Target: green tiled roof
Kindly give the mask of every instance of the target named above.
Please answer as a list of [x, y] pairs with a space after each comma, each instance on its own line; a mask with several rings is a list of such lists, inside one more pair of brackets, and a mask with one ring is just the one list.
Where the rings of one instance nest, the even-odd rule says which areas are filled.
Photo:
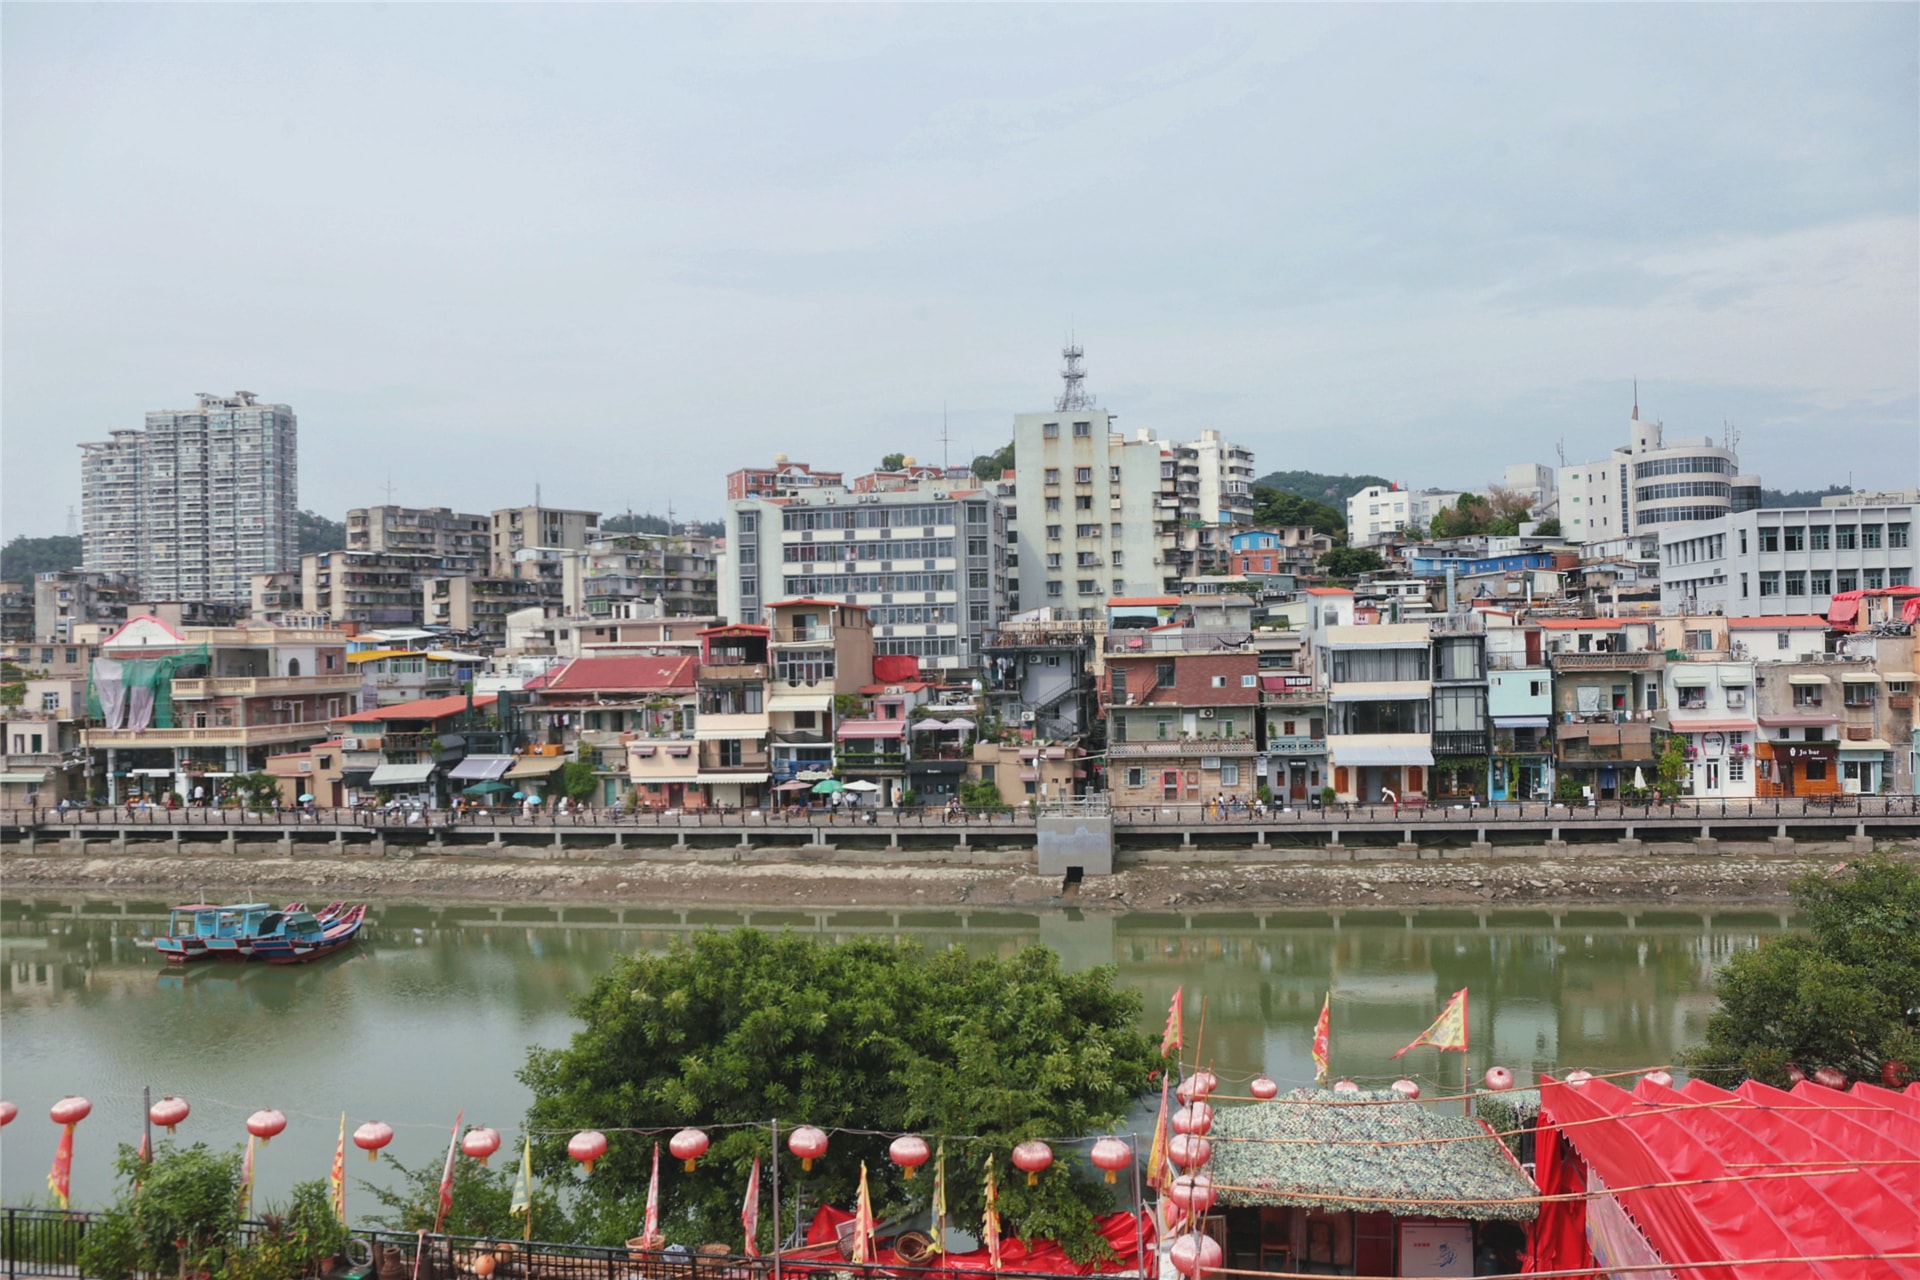
[[[1481, 1122], [1461, 1115], [1447, 1115], [1384, 1091], [1352, 1093], [1297, 1089], [1274, 1101], [1219, 1109], [1212, 1131], [1213, 1158], [1209, 1168], [1224, 1206], [1281, 1205], [1477, 1219], [1533, 1219], [1537, 1191]], [[1434, 1200], [1485, 1201], [1458, 1205], [1403, 1203]], [[1394, 1146], [1374, 1145], [1415, 1139], [1456, 1139]]]

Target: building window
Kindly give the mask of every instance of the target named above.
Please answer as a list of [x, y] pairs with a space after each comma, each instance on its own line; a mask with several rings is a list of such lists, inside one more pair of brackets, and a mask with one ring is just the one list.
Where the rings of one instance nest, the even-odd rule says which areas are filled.
[[1835, 530], [1835, 543], [1836, 549], [1856, 549], [1858, 544], [1855, 525], [1836, 525]]
[[1840, 570], [1836, 576], [1836, 590], [1841, 593], [1858, 590], [1858, 572], [1853, 570]]
[[1244, 688], [1253, 688], [1257, 687], [1258, 679], [1256, 675], [1252, 674], [1246, 674], [1241, 677], [1241, 686]]
[[1049, 495], [1044, 499], [1045, 505], [1045, 510], [1050, 513], [1061, 511], [1061, 498], [1056, 495]]
[[1859, 682], [1845, 683], [1843, 703], [1848, 708], [1864, 708], [1873, 706], [1875, 685], [1869, 683]]
[[1075, 438], [1089, 438], [1091, 434], [1091, 420], [1077, 420], [1072, 423]]
[[1223, 675], [1215, 675], [1210, 678], [1210, 686], [1214, 688], [1226, 688], [1226, 677]]
[[1705, 710], [1707, 705], [1706, 688], [1698, 686], [1683, 686], [1678, 689], [1677, 707], [1682, 710]]
[[1712, 634], [1711, 630], [1687, 630], [1684, 635], [1684, 647], [1688, 650], [1710, 650], [1714, 647]]
[[1810, 591], [1813, 596], [1830, 596], [1832, 592], [1832, 582], [1831, 571], [1825, 570], [1812, 570], [1810, 574]]
[[1909, 532], [1909, 526], [1904, 523], [1895, 523], [1887, 525], [1887, 546], [1891, 548], [1904, 548], [1910, 545]]
[[1794, 704], [1796, 708], [1818, 707], [1822, 705], [1822, 690], [1820, 686], [1794, 686]]
[[1046, 468], [1043, 473], [1043, 483], [1051, 486], [1060, 484], [1060, 468]]
[[1861, 525], [1861, 545], [1863, 549], [1879, 549], [1882, 542], [1882, 525]]
[[1082, 595], [1093, 595], [1100, 594], [1100, 588], [1097, 580], [1084, 579], [1078, 581], [1078, 592]]
[[1078, 467], [1075, 471], [1075, 480], [1076, 484], [1090, 484], [1092, 472], [1090, 467]]
[[1784, 529], [1784, 549], [1788, 551], [1801, 551], [1805, 549], [1805, 527], [1793, 526]]
[[1805, 571], [1788, 571], [1785, 575], [1785, 594], [1796, 597], [1805, 595]]
[[1239, 772], [1240, 765], [1236, 762], [1222, 762], [1220, 770], [1220, 782], [1223, 787], [1237, 787], [1240, 781]]
[[1780, 632], [1776, 634], [1776, 648], [1780, 650], [1785, 650], [1790, 648], [1790, 634], [1786, 632]]
[[58, 692], [42, 692], [41, 699], [41, 711], [46, 712], [58, 712], [60, 704]]
[[1779, 532], [1777, 528], [1763, 528], [1758, 530], [1759, 550], [1764, 553], [1779, 551]]
[[740, 581], [740, 593], [743, 598], [757, 597], [758, 582], [754, 576], [743, 576]]
[[1064, 593], [1064, 588], [1063, 583], [1059, 580], [1048, 580], [1046, 586], [1046, 594], [1050, 597], [1061, 597]]
[[1878, 568], [1871, 568], [1864, 571], [1864, 587], [1869, 590], [1877, 590], [1883, 588], [1883, 571]]
[[1759, 595], [1763, 597], [1776, 596], [1781, 593], [1781, 576], [1779, 572], [1767, 571], [1759, 574]]
[[1050, 569], [1057, 569], [1062, 567], [1062, 563], [1063, 553], [1057, 552], [1051, 552], [1046, 555], [1047, 563], [1046, 567]]
[[1076, 510], [1081, 511], [1091, 511], [1093, 508], [1093, 498], [1089, 495], [1081, 495], [1076, 497]]
[[1117, 485], [1121, 483], [1121, 466], [1109, 466], [1109, 479], [1111, 484]]
[[1830, 528], [1826, 526], [1812, 526], [1809, 531], [1809, 549], [1818, 551], [1830, 549]]
[[1745, 779], [1746, 757], [1737, 755], [1729, 758], [1727, 770], [1727, 778], [1730, 783], [1742, 783]]
[[1144, 767], [1128, 767], [1126, 774], [1126, 786], [1130, 788], [1139, 788], [1144, 786]]
[[1905, 566], [1889, 569], [1888, 585], [1894, 587], [1910, 585], [1910, 570]]
[[738, 512], [737, 525], [740, 534], [752, 534], [757, 532], [757, 513], [749, 511]]

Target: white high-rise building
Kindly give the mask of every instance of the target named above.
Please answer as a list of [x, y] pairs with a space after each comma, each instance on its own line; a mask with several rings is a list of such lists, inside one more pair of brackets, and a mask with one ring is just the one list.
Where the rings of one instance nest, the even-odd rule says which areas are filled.
[[253, 393], [241, 391], [227, 397], [200, 393], [194, 409], [148, 412], [145, 429], [114, 431], [109, 441], [82, 444], [83, 564], [89, 570], [135, 574], [147, 599], [248, 603], [253, 575], [294, 569], [298, 561], [297, 420], [289, 405], [260, 403]]
[[1176, 469], [1176, 483], [1182, 521], [1206, 524], [1251, 524], [1253, 517], [1254, 454], [1250, 449], [1225, 441], [1218, 430], [1206, 429], [1193, 441], [1172, 446]]
[[1732, 439], [1717, 447], [1709, 436], [1666, 440], [1662, 423], [1640, 421], [1636, 402], [1630, 424], [1630, 441], [1602, 460], [1560, 466], [1556, 474], [1562, 535], [1573, 542], [1600, 542], [1640, 533], [1658, 534], [1668, 525], [1715, 519], [1759, 506], [1760, 478], [1740, 475]]

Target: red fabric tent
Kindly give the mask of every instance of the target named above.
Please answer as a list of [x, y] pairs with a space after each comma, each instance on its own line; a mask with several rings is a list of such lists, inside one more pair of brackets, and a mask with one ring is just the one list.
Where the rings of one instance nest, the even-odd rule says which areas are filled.
[[[1141, 1213], [1138, 1226], [1133, 1214], [1117, 1213], [1096, 1220], [1096, 1229], [1106, 1238], [1118, 1259], [1107, 1263], [1077, 1263], [1068, 1258], [1057, 1243], [1036, 1238], [1030, 1248], [1011, 1236], [1002, 1242], [1002, 1270], [1066, 1276], [1082, 1276], [1111, 1271], [1135, 1269], [1137, 1231], [1150, 1247], [1156, 1238], [1151, 1213]], [[802, 1263], [816, 1261], [829, 1262], [835, 1270], [846, 1267], [838, 1252], [838, 1227], [853, 1219], [853, 1213], [822, 1205], [809, 1225], [805, 1248], [782, 1252], [783, 1261]], [[991, 1272], [993, 1268], [984, 1247], [973, 1252], [939, 1255], [916, 1266], [941, 1268], [959, 1272]], [[882, 1266], [901, 1265], [892, 1250], [883, 1244], [875, 1261]]]
[[[1845, 1093], [1804, 1082], [1789, 1093], [1748, 1081], [1733, 1093], [1695, 1080], [1677, 1090], [1640, 1081], [1631, 1093], [1598, 1079], [1577, 1087], [1544, 1079], [1537, 1148], [1544, 1153], [1564, 1137], [1599, 1184], [1610, 1189], [1642, 1237], [1668, 1263], [1845, 1255], [1847, 1262], [1723, 1267], [1693, 1274], [1733, 1280], [1780, 1280], [1789, 1275], [1827, 1280], [1878, 1280], [1920, 1276], [1920, 1261], [1874, 1259], [1874, 1255], [1920, 1253], [1920, 1091], [1900, 1093], [1863, 1083]], [[1557, 1210], [1552, 1257], [1537, 1249], [1530, 1269], [1592, 1265], [1593, 1253], [1567, 1258], [1566, 1211]], [[1544, 1163], [1557, 1183], [1547, 1191], [1576, 1190]]]

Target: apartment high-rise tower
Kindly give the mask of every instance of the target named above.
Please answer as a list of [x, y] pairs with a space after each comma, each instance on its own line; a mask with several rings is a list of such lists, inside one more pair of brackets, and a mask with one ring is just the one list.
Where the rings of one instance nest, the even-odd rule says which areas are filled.
[[134, 574], [148, 599], [247, 603], [253, 575], [292, 569], [297, 565], [297, 420], [289, 405], [260, 403], [253, 393], [242, 391], [226, 397], [200, 393], [193, 409], [148, 412], [144, 430], [115, 430], [108, 441], [82, 444], [83, 565], [87, 570]]

